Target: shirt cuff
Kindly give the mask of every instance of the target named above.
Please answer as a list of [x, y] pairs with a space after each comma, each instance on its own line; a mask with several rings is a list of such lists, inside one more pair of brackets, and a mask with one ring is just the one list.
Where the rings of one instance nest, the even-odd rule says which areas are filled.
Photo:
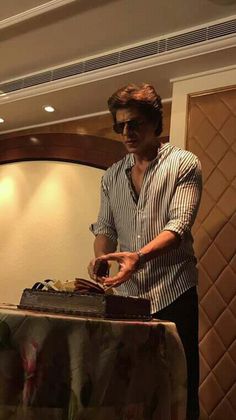
[[98, 223], [94, 223], [90, 225], [89, 230], [96, 236], [100, 234], [103, 235], [107, 236], [110, 239], [115, 243], [117, 243], [117, 237], [116, 232], [115, 232], [110, 228], [107, 226], [101, 225]]
[[189, 231], [189, 230], [183, 222], [179, 221], [169, 221], [162, 230], [164, 231], [167, 230], [175, 232], [181, 236], [182, 237], [185, 233]]

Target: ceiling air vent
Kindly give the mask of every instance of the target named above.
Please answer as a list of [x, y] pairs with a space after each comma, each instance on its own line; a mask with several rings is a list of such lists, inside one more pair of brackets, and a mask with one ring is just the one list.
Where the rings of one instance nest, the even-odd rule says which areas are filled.
[[229, 21], [210, 26], [208, 29], [208, 39], [212, 39], [228, 35], [236, 33], [236, 19]]
[[184, 33], [163, 38], [148, 43], [125, 49], [112, 53], [86, 60], [82, 60], [76, 63], [62, 67], [61, 67], [31, 76], [5, 83], [0, 86], [0, 92], [5, 93], [16, 91], [53, 81], [58, 80], [108, 67], [117, 65], [121, 63], [129, 62], [146, 57], [157, 56], [168, 52], [214, 39], [231, 35], [236, 33], [236, 19], [232, 19], [221, 23], [209, 25], [205, 27], [194, 30], [188, 31]]
[[84, 62], [84, 71], [87, 72], [95, 70], [102, 68], [105, 68], [114, 65], [116, 65], [118, 62], [119, 53], [118, 52], [116, 53], [109, 54], [102, 56], [98, 57], [88, 60]]
[[158, 54], [160, 54], [164, 52], [166, 52], [167, 46], [167, 39], [162, 39], [158, 41]]
[[18, 80], [14, 80], [10, 82], [0, 85], [0, 92], [3, 93], [10, 93], [10, 92], [19, 90], [23, 88], [23, 80], [25, 79], [20, 79]]
[[31, 76], [27, 77], [23, 79], [23, 84], [22, 88], [25, 88], [38, 85], [43, 83], [50, 82], [51, 80], [51, 71], [46, 72], [41, 73]]
[[84, 66], [82, 62], [80, 62], [78, 63], [64, 67], [58, 68], [52, 71], [52, 80], [62, 79], [63, 78], [72, 76], [83, 73], [84, 69]]
[[158, 53], [158, 41], [154, 41], [154, 42], [149, 43], [127, 49], [120, 52], [120, 62], [126, 62], [145, 57], [153, 55]]
[[178, 35], [171, 37], [166, 40], [166, 49], [167, 51], [180, 48], [198, 43], [202, 42], [207, 40], [207, 30], [206, 28], [202, 28], [197, 30]]

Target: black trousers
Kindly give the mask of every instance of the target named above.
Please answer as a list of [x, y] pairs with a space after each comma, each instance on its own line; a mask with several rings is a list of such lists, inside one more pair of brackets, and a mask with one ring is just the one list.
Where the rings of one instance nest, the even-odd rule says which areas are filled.
[[153, 314], [154, 318], [171, 321], [175, 323], [185, 351], [187, 366], [188, 387], [187, 390], [187, 411], [186, 420], [199, 420], [199, 399], [198, 395], [199, 381], [199, 358], [198, 335], [198, 299], [196, 287], [193, 287], [188, 290], [167, 307]]

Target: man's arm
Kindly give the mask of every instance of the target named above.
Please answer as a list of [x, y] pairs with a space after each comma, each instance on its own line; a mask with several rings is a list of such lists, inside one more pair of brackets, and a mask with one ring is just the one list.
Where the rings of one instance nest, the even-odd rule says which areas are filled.
[[167, 230], [164, 230], [156, 237], [150, 242], [139, 250], [139, 251], [144, 257], [145, 262], [147, 262], [167, 251], [174, 248], [178, 247], [179, 243], [180, 243], [181, 239], [180, 235], [175, 232]]
[[102, 281], [105, 286], [117, 286], [122, 283], [128, 280], [131, 276], [137, 269], [139, 265], [140, 259], [140, 253], [142, 254], [145, 262], [147, 262], [156, 257], [169, 250], [178, 246], [181, 239], [179, 235], [174, 232], [164, 230], [159, 235], [146, 245], [137, 252], [123, 252], [111, 253], [102, 256], [98, 256], [98, 259], [95, 261], [116, 261], [119, 265], [120, 268], [118, 273], [112, 277], [103, 278]]
[[116, 244], [108, 237], [107, 236], [102, 234], [98, 234], [95, 238], [94, 243], [94, 253], [96, 258], [101, 256], [102, 255], [111, 253], [115, 252], [116, 248]]
[[[91, 225], [90, 229], [95, 236], [94, 245], [94, 251], [95, 257], [90, 262], [88, 266], [88, 270], [89, 276], [93, 279], [100, 280], [96, 274], [96, 273], [100, 265], [99, 261], [96, 262], [96, 258], [109, 253], [115, 252], [117, 245], [117, 235], [113, 218], [113, 215], [110, 207], [110, 203], [108, 189], [103, 176], [101, 184], [101, 191], [100, 208], [97, 222]], [[109, 268], [108, 265], [107, 263], [107, 268]]]

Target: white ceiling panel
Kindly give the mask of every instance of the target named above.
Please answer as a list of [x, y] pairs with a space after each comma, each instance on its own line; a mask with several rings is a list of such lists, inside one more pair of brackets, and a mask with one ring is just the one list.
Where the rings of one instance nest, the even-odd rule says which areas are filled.
[[[0, 16], [0, 54], [1, 58], [0, 75], [0, 84], [9, 80], [23, 78], [28, 75], [59, 67], [91, 57], [109, 53], [110, 51], [123, 49], [181, 31], [186, 31], [197, 26], [224, 19], [236, 18], [236, 1], [232, 0], [145, 0], [66, 0], [49, 1], [27, 0], [13, 0], [1, 3]], [[43, 124], [49, 121], [72, 118], [106, 110], [106, 97], [118, 87], [132, 81], [137, 82], [148, 81], [154, 84], [165, 99], [171, 97], [171, 88], [170, 79], [183, 75], [209, 70], [213, 68], [236, 64], [235, 49], [231, 48], [221, 48], [214, 52], [195, 55], [190, 58], [180, 59], [175, 62], [165, 62], [161, 65], [157, 63], [150, 68], [138, 69], [118, 75], [112, 74], [104, 80], [89, 81], [81, 86], [78, 78], [78, 86], [70, 87], [50, 93], [43, 92], [29, 98], [23, 97], [16, 101], [16, 95], [10, 95], [5, 99], [0, 96], [0, 117], [5, 118], [5, 123], [0, 125], [0, 132], [22, 129], [27, 126]], [[51, 115], [42, 114], [41, 106], [46, 102], [54, 102], [57, 112]]]

